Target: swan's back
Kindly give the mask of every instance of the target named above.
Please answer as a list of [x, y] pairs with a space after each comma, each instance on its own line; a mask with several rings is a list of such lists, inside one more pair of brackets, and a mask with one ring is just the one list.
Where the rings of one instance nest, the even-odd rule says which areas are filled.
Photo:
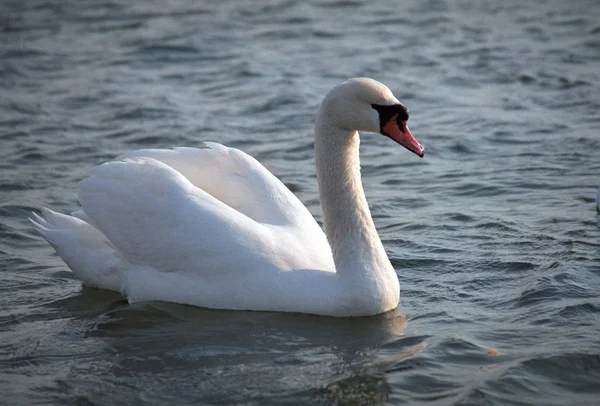
[[202, 148], [191, 148], [183, 147], [170, 150], [164, 149], [144, 149], [122, 155], [117, 159], [138, 158], [152, 158], [169, 166], [187, 178], [192, 184], [213, 196], [217, 199], [260, 223], [279, 225], [292, 225], [304, 227], [310, 227], [314, 225], [313, 217], [307, 209], [283, 183], [254, 158], [242, 151], [215, 143], [205, 142]]

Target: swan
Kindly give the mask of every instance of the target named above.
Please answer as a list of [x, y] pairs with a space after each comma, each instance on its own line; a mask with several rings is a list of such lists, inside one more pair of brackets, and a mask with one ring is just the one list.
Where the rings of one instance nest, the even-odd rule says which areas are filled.
[[85, 285], [121, 292], [131, 302], [158, 300], [218, 309], [295, 312], [342, 317], [376, 315], [398, 307], [400, 292], [398, 277], [388, 258], [374, 225], [362, 186], [359, 162], [359, 131], [383, 134], [423, 158], [424, 150], [407, 127], [408, 111], [385, 85], [368, 78], [354, 78], [337, 85], [323, 99], [316, 120], [314, 138], [315, 161], [325, 233], [307, 209], [289, 189], [254, 158], [239, 150], [208, 141], [199, 148], [145, 149], [128, 153], [95, 168], [79, 187], [80, 210], [67, 215], [44, 208], [30, 219], [37, 230]]

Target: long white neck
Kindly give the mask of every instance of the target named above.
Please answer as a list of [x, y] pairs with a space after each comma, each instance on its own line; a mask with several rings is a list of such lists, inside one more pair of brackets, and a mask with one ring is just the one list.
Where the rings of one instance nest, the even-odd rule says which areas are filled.
[[397, 303], [399, 296], [399, 285], [397, 276], [386, 254], [373, 222], [363, 189], [360, 172], [359, 151], [360, 138], [357, 132], [341, 129], [329, 123], [321, 117], [317, 122], [315, 129], [315, 157], [321, 205], [323, 211], [326, 234], [331, 247], [337, 272], [341, 278], [358, 285], [366, 284], [378, 291], [373, 293], [387, 297], [389, 301]]

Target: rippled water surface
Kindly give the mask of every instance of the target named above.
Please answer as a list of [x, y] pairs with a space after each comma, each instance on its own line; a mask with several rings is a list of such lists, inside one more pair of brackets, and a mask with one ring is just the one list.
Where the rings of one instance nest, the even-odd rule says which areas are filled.
[[[600, 219], [594, 201], [600, 178], [600, 4], [596, 1], [295, 1], [36, 1], [4, 0], [0, 6], [0, 397], [0, 404], [104, 405], [159, 404], [280, 404], [591, 405], [600, 403]], [[380, 136], [362, 135], [363, 180], [378, 230], [402, 284], [399, 311], [372, 318], [338, 319], [292, 314], [216, 311], [165, 303], [128, 304], [119, 294], [83, 287], [26, 221], [30, 211], [46, 206], [65, 212], [77, 209], [76, 186], [95, 165], [130, 150], [147, 147], [196, 146], [203, 140], [218, 141], [253, 154], [288, 185], [320, 220], [312, 147], [312, 125], [320, 99], [336, 83], [353, 76], [369, 76], [386, 83], [411, 110], [411, 130], [428, 151], [422, 160]]]

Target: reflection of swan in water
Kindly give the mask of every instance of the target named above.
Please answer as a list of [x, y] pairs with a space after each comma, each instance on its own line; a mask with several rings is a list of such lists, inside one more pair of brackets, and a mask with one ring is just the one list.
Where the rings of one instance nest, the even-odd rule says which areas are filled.
[[[185, 392], [198, 403], [231, 403], [240, 398], [260, 404], [260, 399], [300, 399], [294, 403], [311, 404], [320, 398], [327, 404], [380, 404], [388, 396], [387, 371], [409, 357], [418, 340], [403, 337], [406, 320], [397, 310], [367, 318], [336, 318], [274, 312], [237, 312], [206, 309], [163, 302], [127, 305], [110, 292], [84, 287], [84, 293], [51, 304], [63, 312], [76, 316], [75, 325], [87, 326], [85, 333], [87, 345], [99, 350], [94, 356], [94, 376], [102, 375], [131, 396], [140, 388], [158, 387], [178, 395]], [[79, 393], [97, 390], [96, 381], [92, 380], [88, 388], [75, 376], [65, 378], [68, 385], [73, 378]]]
[[361, 78], [347, 81], [333, 88], [322, 102], [315, 127], [315, 160], [327, 238], [307, 209], [282, 183], [256, 160], [240, 151], [212, 143], [201, 149], [143, 150], [125, 155], [122, 160], [107, 163], [96, 168], [91, 176], [82, 182], [79, 195], [83, 209], [69, 216], [46, 210], [43, 217], [34, 215], [33, 224], [81, 280], [88, 285], [122, 292], [131, 302], [157, 300], [182, 303], [217, 309], [284, 311], [339, 316], [359, 316], [379, 314], [397, 307], [399, 300], [399, 282], [375, 228], [362, 186], [359, 159], [359, 130], [383, 134], [422, 157], [423, 148], [412, 135], [407, 125], [408, 111], [385, 86], [371, 79]]

